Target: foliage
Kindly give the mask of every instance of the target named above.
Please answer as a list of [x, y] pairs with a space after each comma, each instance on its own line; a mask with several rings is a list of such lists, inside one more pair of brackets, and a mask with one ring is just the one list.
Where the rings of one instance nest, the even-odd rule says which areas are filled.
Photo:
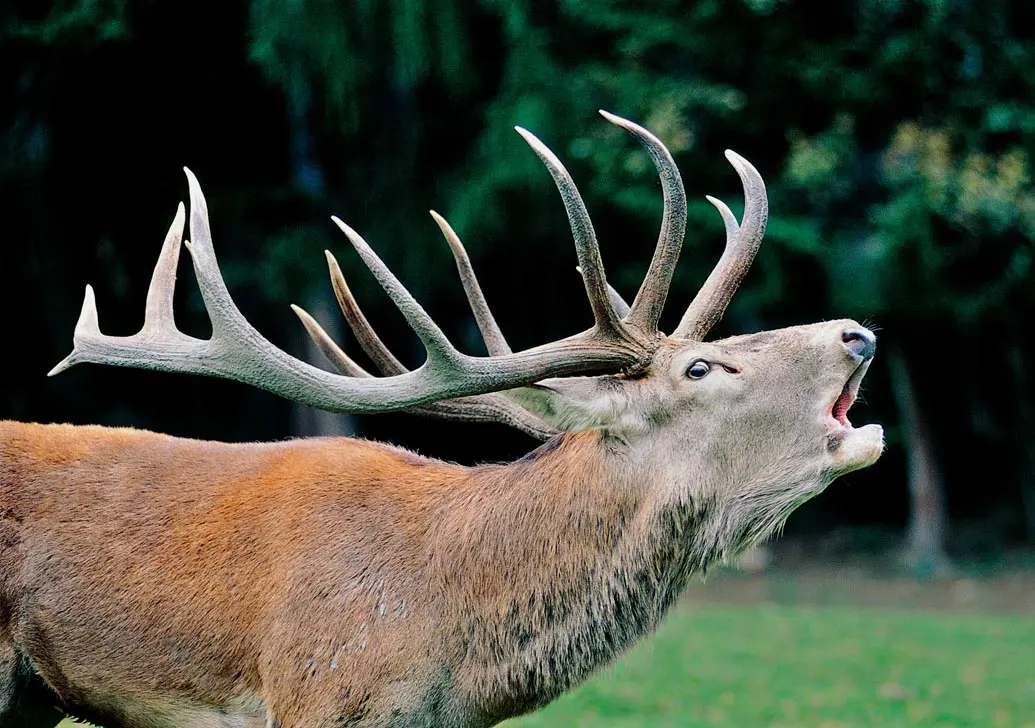
[[333, 0], [255, 0], [250, 4], [251, 57], [270, 80], [282, 86], [289, 96], [308, 92], [309, 87], [316, 87], [332, 113], [328, 119], [340, 132], [351, 133], [360, 128], [371, 98], [377, 94], [377, 85], [387, 80], [395, 86], [409, 88], [434, 78], [451, 88], [462, 88], [467, 80], [471, 64], [457, 0], [428, 3], [412, 0], [337, 2]]
[[45, 16], [31, 20], [25, 20], [7, 30], [11, 35], [31, 40], [49, 46], [60, 44], [82, 44], [86, 46], [107, 42], [128, 39], [130, 32], [127, 20], [127, 0], [66, 0], [52, 4]]

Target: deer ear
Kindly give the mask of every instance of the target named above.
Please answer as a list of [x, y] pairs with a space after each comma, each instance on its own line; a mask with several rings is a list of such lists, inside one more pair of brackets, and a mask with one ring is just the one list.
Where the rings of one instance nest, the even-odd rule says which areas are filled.
[[592, 429], [606, 429], [616, 424], [620, 420], [625, 409], [621, 388], [613, 382], [595, 377], [570, 377], [544, 380], [534, 385], [506, 391], [506, 396], [553, 427], [562, 431], [574, 432]]

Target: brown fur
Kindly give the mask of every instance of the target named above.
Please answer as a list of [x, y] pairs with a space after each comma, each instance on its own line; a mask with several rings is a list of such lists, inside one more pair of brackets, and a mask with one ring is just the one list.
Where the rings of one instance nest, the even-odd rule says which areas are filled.
[[[511, 464], [468, 468], [431, 460], [386, 445], [343, 438], [237, 445], [193, 441], [128, 429], [0, 422], [0, 725], [17, 725], [35, 710], [44, 728], [60, 717], [47, 702], [114, 728], [313, 728], [423, 726], [441, 728], [487, 726], [547, 703], [654, 627], [694, 573], [773, 532], [794, 506], [818, 492], [840, 473], [872, 462], [878, 453], [836, 455], [822, 413], [856, 365], [839, 340], [844, 321], [725, 342], [667, 345], [644, 378], [553, 382], [560, 419], [590, 423]], [[737, 375], [716, 372], [708, 382], [687, 382], [685, 362], [703, 354], [736, 367]], [[593, 426], [607, 411], [610, 426]]]

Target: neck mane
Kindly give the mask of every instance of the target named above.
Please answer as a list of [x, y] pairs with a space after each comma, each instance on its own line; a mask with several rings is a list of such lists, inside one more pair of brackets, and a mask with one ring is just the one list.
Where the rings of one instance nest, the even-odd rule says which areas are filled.
[[630, 467], [599, 432], [560, 436], [514, 464], [473, 468], [469, 481], [441, 525], [437, 571], [455, 600], [457, 638], [463, 667], [461, 677], [490, 716], [512, 716], [545, 704], [652, 630], [680, 594], [692, 573], [702, 571], [714, 560], [717, 551], [696, 535], [713, 530], [705, 527], [714, 509], [691, 501], [688, 489], [660, 487], [651, 471]]

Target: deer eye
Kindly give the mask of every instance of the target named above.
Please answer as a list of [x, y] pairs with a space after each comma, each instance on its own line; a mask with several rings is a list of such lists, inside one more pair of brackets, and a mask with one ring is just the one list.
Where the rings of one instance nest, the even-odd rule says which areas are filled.
[[707, 375], [711, 370], [711, 366], [708, 361], [700, 360], [692, 362], [686, 371], [686, 376], [692, 379], [700, 379]]

